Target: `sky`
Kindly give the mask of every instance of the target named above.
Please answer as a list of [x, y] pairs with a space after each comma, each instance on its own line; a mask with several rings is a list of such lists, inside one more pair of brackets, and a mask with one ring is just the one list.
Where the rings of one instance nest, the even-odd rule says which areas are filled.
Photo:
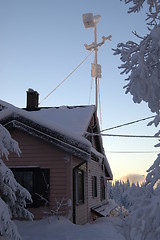
[[[0, 0], [0, 61], [1, 99], [10, 103], [18, 107], [26, 107], [26, 92], [29, 87], [39, 92], [41, 105], [39, 106], [85, 105], [90, 104], [95, 104], [95, 88], [94, 83], [91, 90], [91, 64], [94, 60], [94, 53], [58, 88], [49, 97], [43, 101], [42, 100], [86, 58], [89, 53], [84, 47], [84, 43], [91, 44], [94, 40], [94, 36], [93, 29], [85, 29], [82, 20], [82, 15], [86, 13], [93, 13], [93, 15], [101, 15], [97, 28], [97, 34], [98, 42], [101, 42], [101, 37], [104, 36], [112, 35], [112, 41], [107, 41], [98, 51], [98, 62], [102, 68], [102, 77], [100, 81], [101, 115], [102, 120], [101, 129], [105, 129], [136, 120], [155, 115], [148, 108], [146, 103], [137, 104], [133, 103], [131, 95], [125, 93], [123, 87], [126, 83], [124, 79], [128, 76], [121, 75], [118, 67], [121, 63], [119, 57], [113, 55], [113, 49], [115, 49], [118, 43], [130, 40], [138, 41], [132, 32], [136, 30], [138, 34], [142, 36], [147, 33], [145, 18], [146, 9], [137, 14], [127, 14], [128, 6], [123, 1], [117, 0], [112, 1], [100, 0], [83, 0], [79, 1], [71, 0], [16, 0], [12, 1], [6, 0], [4, 1]], [[105, 151], [115, 179], [131, 174], [145, 175], [147, 170], [156, 158], [158, 149], [153, 146], [159, 141], [155, 139], [108, 137], [106, 135], [103, 139]], [[153, 126], [147, 127], [149, 120], [104, 132], [110, 134], [154, 135], [158, 130]]]

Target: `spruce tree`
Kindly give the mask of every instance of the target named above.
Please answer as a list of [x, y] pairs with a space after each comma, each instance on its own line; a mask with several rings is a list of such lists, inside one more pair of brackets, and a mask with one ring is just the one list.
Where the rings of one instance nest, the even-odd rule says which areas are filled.
[[31, 194], [16, 181], [12, 172], [4, 163], [2, 159], [2, 156], [6, 158], [8, 161], [8, 157], [10, 152], [15, 152], [19, 156], [21, 152], [19, 148], [18, 144], [11, 136], [7, 129], [5, 129], [1, 124], [0, 126], [0, 236], [3, 236], [8, 238], [6, 239], [18, 240], [22, 239], [21, 238], [14, 223], [11, 219], [13, 217], [20, 218], [33, 219], [33, 215], [26, 209], [26, 200], [31, 201], [32, 201]]

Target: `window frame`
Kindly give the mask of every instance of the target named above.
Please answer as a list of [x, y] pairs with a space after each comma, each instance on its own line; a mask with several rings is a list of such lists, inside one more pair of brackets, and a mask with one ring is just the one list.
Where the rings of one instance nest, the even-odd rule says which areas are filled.
[[[49, 168], [30, 167], [12, 167], [10, 168], [13, 173], [15, 178], [19, 184], [20, 184], [29, 191], [32, 197], [33, 203], [26, 201], [27, 205], [27, 207], [37, 207], [49, 205], [49, 200], [50, 192], [49, 194], [50, 178], [50, 172]], [[32, 189], [28, 189], [28, 188], [24, 182], [24, 174], [28, 172], [31, 172], [32, 174]], [[19, 180], [18, 179], [18, 172], [23, 173], [23, 183]], [[46, 201], [43, 200], [46, 199]], [[17, 178], [16, 176], [17, 173]], [[41, 196], [43, 197], [40, 197]]]
[[84, 204], [85, 200], [85, 175], [84, 171], [80, 169], [76, 169], [76, 173], [75, 177], [76, 175], [75, 181], [76, 179], [76, 205]]
[[97, 198], [98, 194], [97, 183], [97, 176], [92, 176], [92, 196], [93, 198]]
[[105, 184], [105, 180], [103, 176], [101, 176], [100, 179], [100, 197], [101, 201], [105, 200], [106, 198], [105, 193], [106, 195]]

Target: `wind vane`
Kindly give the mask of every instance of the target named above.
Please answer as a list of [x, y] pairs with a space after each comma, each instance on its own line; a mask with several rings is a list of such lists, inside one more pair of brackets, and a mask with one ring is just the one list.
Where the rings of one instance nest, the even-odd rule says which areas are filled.
[[102, 36], [102, 41], [99, 43], [97, 43], [97, 23], [98, 23], [101, 16], [99, 15], [95, 15], [94, 17], [92, 13], [86, 13], [88, 14], [83, 14], [83, 21], [85, 28], [94, 28], [94, 42], [89, 45], [88, 44], [84, 44], [86, 50], [92, 51], [94, 50], [95, 52], [94, 63], [91, 64], [91, 75], [94, 79], [95, 77], [95, 84], [96, 92], [95, 101], [96, 111], [97, 113], [98, 103], [98, 85], [97, 87], [98, 79], [102, 78], [101, 77], [101, 66], [99, 63], [98, 65], [97, 56], [98, 47], [100, 47], [104, 44], [106, 40], [110, 40], [111, 41], [112, 36], [110, 35], [107, 37]]

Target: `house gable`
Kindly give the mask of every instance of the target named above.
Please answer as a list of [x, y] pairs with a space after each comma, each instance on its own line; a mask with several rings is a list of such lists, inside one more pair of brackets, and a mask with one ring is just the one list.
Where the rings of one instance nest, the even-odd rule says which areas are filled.
[[30, 120], [24, 118], [20, 116], [14, 114], [14, 115], [9, 116], [9, 118], [5, 118], [1, 123], [9, 130], [13, 129], [17, 129], [30, 135], [43, 140], [44, 141], [57, 147], [64, 151], [66, 151], [78, 157], [87, 161], [90, 157], [90, 148], [84, 144], [68, 137], [56, 131], [51, 131], [51, 130], [36, 123]]
[[[93, 147], [94, 148], [100, 153], [104, 154], [102, 139], [100, 135], [97, 134], [100, 133], [100, 129], [98, 119], [96, 116], [96, 113], [94, 113], [92, 117], [89, 125], [86, 132], [86, 137], [91, 143]], [[98, 135], [93, 135], [96, 134]]]
[[[15, 128], [41, 139], [46, 142], [55, 146], [83, 160], [89, 161], [91, 158], [97, 161], [104, 161], [106, 169], [106, 175], [108, 179], [112, 179], [112, 173], [104, 152], [102, 140], [101, 136], [92, 134], [100, 132], [100, 129], [94, 106], [88, 106], [66, 107], [48, 108], [36, 109], [36, 111], [28, 111], [17, 108], [7, 103], [5, 108], [4, 106], [3, 108], [4, 102], [1, 103], [2, 108], [0, 112], [0, 122], [9, 130]], [[61, 120], [58, 127], [58, 118], [63, 117], [64, 115], [64, 119]], [[73, 118], [70, 124], [69, 118], [70, 114]], [[65, 126], [60, 127], [63, 123]], [[65, 115], [67, 119], [65, 123]], [[64, 110], [65, 114], [62, 114]], [[73, 128], [75, 132], [72, 132]], [[82, 115], [80, 119], [80, 114]], [[67, 130], [69, 127], [69, 131]]]

